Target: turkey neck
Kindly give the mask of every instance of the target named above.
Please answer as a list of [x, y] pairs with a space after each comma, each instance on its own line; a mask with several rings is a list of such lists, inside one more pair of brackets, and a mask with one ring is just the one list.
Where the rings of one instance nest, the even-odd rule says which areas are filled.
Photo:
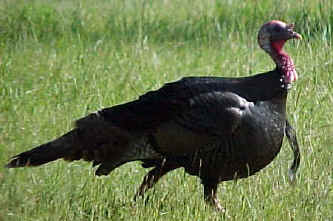
[[242, 78], [239, 80], [240, 87], [234, 87], [230, 90], [235, 92], [250, 102], [265, 101], [286, 100], [288, 91], [286, 87], [281, 86], [285, 84], [281, 81], [283, 73], [278, 67], [274, 70], [269, 72], [263, 73], [248, 77]]
[[285, 106], [287, 95], [288, 90], [291, 86], [291, 83], [297, 79], [297, 74], [292, 60], [288, 54], [284, 50], [283, 52], [283, 47], [286, 41], [284, 40], [280, 40], [278, 41], [270, 42], [262, 47], [265, 52], [268, 53], [276, 65], [276, 69], [270, 72], [256, 75], [248, 78], [243, 82], [245, 87], [250, 93], [243, 95], [247, 100], [252, 101], [270, 101], [273, 103], [279, 104], [279, 106]]
[[[270, 101], [277, 111], [285, 114], [286, 108], [287, 93], [289, 88], [291, 87], [291, 83], [297, 80], [297, 74], [295, 69], [294, 64], [291, 58], [283, 49], [284, 43], [285, 45], [286, 40], [280, 40], [278, 41], [270, 42], [268, 50], [263, 49], [271, 56], [276, 65], [276, 69], [272, 72], [277, 76], [271, 78], [274, 80], [274, 88], [279, 88], [277, 93]], [[266, 85], [266, 90], [273, 85]], [[276, 87], [275, 83], [279, 82], [277, 87]], [[275, 78], [279, 76], [279, 80]], [[265, 85], [265, 82], [261, 83]]]
[[277, 67], [277, 69], [281, 71], [282, 72], [282, 76], [281, 76], [283, 80], [286, 85], [284, 86], [290, 86], [290, 84], [297, 80], [297, 73], [295, 69], [293, 61], [289, 55], [283, 50], [283, 47], [286, 41], [284, 40], [278, 40], [280, 41], [275, 41], [270, 43], [270, 50], [265, 51], [271, 56]]

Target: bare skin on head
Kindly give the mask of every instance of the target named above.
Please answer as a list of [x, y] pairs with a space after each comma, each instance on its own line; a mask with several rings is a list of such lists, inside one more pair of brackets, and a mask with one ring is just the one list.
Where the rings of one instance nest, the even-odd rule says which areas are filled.
[[301, 35], [293, 31], [295, 25], [291, 24], [287, 24], [281, 21], [273, 20], [263, 25], [259, 32], [258, 37], [258, 42], [260, 47], [271, 56], [274, 62], [276, 63], [277, 67], [281, 69], [284, 73], [284, 82], [288, 85], [293, 82], [297, 80], [297, 73], [295, 69], [294, 64], [292, 60], [287, 53], [283, 51], [283, 47], [286, 41], [290, 39], [302, 39]]

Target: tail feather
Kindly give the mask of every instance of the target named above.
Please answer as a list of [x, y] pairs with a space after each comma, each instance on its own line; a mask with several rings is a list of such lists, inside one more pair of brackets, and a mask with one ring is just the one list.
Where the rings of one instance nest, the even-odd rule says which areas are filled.
[[13, 168], [29, 166], [37, 166], [62, 158], [67, 161], [82, 160], [93, 162], [93, 166], [99, 166], [96, 171], [96, 175], [106, 175], [119, 166], [127, 162], [135, 160], [149, 158], [159, 157], [159, 155], [150, 144], [150, 139], [147, 137], [140, 134], [132, 134], [125, 130], [114, 126], [108, 122], [104, 121], [104, 117], [96, 113], [76, 121], [76, 128], [64, 135], [54, 140], [27, 151], [14, 156], [6, 166], [8, 168]]
[[28, 151], [19, 154], [13, 157], [10, 161], [5, 167], [9, 168], [13, 168], [29, 166], [37, 166], [62, 158], [66, 157], [71, 150], [73, 146], [73, 142], [75, 141], [75, 137], [78, 129], [74, 129], [66, 134], [50, 142], [41, 145]]
[[62, 158], [67, 161], [83, 160], [92, 162], [94, 166], [100, 165], [101, 167], [100, 171], [105, 171], [100, 174], [106, 174], [106, 170], [110, 171], [122, 163], [126, 162], [126, 154], [128, 150], [128, 144], [132, 137], [125, 131], [107, 124], [92, 114], [85, 118], [78, 121], [75, 129], [54, 140], [12, 157], [9, 163], [5, 167], [10, 168], [14, 168], [32, 166], [38, 166]]

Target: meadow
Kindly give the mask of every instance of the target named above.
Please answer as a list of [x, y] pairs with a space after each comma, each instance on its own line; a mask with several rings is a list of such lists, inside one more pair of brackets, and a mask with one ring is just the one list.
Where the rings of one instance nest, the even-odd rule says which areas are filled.
[[[333, 93], [333, 50], [332, 46], [333, 28], [333, 4], [331, 0], [303, 0], [299, 1], [277, 0], [268, 1], [214, 0], [127, 0], [123, 1], [63, 0], [1, 0], [0, 6], [0, 221], [35, 220], [247, 220], [333, 220]], [[257, 31], [263, 23], [273, 19], [281, 20], [295, 24], [295, 30], [303, 36], [303, 41], [289, 41], [284, 48], [293, 59], [299, 75], [288, 96], [288, 117], [296, 129], [301, 150], [301, 164], [295, 185], [289, 184], [287, 173], [293, 158], [291, 149], [285, 141], [278, 157], [267, 167], [254, 176], [246, 179], [220, 183], [218, 196], [227, 213], [220, 213], [205, 205], [200, 180], [185, 173], [183, 169], [176, 170], [164, 177], [143, 199], [133, 202], [133, 197], [146, 171], [135, 161], [117, 169], [108, 177], [94, 177], [94, 170], [88, 162], [67, 163], [61, 160], [38, 168], [8, 169], [2, 168], [11, 156], [52, 139], [71, 129], [75, 120], [99, 109], [132, 100], [145, 92], [161, 87], [164, 83], [177, 80], [185, 76], [245, 76], [272, 70], [274, 66], [273, 61], [257, 46]]]

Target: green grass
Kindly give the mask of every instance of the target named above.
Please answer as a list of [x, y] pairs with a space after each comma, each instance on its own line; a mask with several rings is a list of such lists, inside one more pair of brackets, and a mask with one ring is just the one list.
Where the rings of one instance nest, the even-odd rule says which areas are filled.
[[73, 0], [69, 1], [13, 0], [0, 2], [0, 191], [0, 221], [6, 220], [224, 220], [225, 216], [204, 205], [200, 180], [179, 170], [168, 174], [147, 195], [148, 201], [144, 200], [133, 203], [132, 198], [146, 171], [140, 168], [139, 163], [130, 163], [116, 170], [108, 177], [96, 178], [90, 164], [83, 162], [66, 163], [61, 160], [38, 168], [10, 170], [2, 168], [11, 156], [54, 138], [71, 129], [73, 120], [101, 108], [129, 101], [150, 90], [158, 88], [167, 82], [179, 79], [183, 76], [244, 76], [271, 70], [274, 66], [269, 57], [260, 50], [256, 42], [257, 31], [261, 24], [272, 19], [279, 19], [296, 24], [296, 30], [304, 36], [304, 42], [287, 42], [286, 49], [293, 58], [300, 76], [290, 93], [288, 103], [289, 118], [297, 130], [302, 156], [302, 161], [296, 185], [288, 185], [287, 171], [292, 159], [292, 153], [286, 142], [277, 158], [269, 166], [253, 177], [236, 182], [223, 182], [219, 188], [219, 197], [231, 220], [333, 220], [333, 111], [333, 51], [332, 47], [333, 7], [330, 0], [315, 1], [309, 0], [294, 2], [285, 0], [273, 1], [208, 1], [196, 0], [154, 1], [150, 0], [114, 1]]

